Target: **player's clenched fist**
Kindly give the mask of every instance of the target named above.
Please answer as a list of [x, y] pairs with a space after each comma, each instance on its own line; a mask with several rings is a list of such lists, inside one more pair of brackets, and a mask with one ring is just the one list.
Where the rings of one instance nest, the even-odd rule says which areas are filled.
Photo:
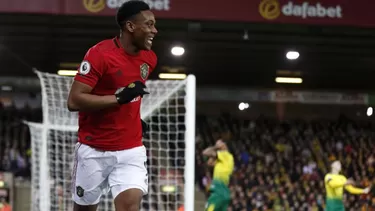
[[146, 90], [145, 92], [146, 85], [144, 84], [140, 81], [136, 81], [134, 82], [129, 84], [128, 86], [119, 88], [116, 92], [115, 95], [118, 103], [121, 104], [125, 104], [130, 102], [135, 98], [139, 96], [143, 97], [143, 95], [148, 94], [149, 94]]

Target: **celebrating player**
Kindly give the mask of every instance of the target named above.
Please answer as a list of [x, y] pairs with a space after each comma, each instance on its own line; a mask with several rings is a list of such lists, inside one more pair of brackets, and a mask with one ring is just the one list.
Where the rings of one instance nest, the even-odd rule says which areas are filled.
[[230, 202], [231, 196], [230, 191], [228, 187], [229, 183], [234, 167], [234, 160], [232, 154], [228, 150], [227, 146], [222, 140], [218, 140], [214, 147], [209, 147], [203, 151], [203, 155], [209, 157], [208, 164], [214, 166], [213, 180], [210, 187], [210, 195], [207, 202], [206, 207], [206, 211], [226, 211], [228, 206]]
[[142, 132], [145, 132], [147, 124], [140, 119], [140, 106], [143, 95], [148, 94], [145, 90], [145, 82], [151, 71], [155, 68], [157, 61], [156, 55], [151, 50], [153, 39], [157, 32], [155, 25], [155, 18], [148, 5], [142, 1], [131, 0], [124, 3], [118, 10], [116, 20], [120, 28], [120, 36], [100, 42], [88, 50], [81, 64], [71, 88], [68, 100], [68, 110], [73, 111], [79, 111], [79, 119], [78, 142], [76, 146], [76, 156], [72, 179], [74, 211], [96, 211], [103, 190], [111, 189], [116, 211], [139, 211], [142, 196], [148, 192], [148, 176], [145, 164], [147, 160], [146, 155], [146, 150], [142, 143]]
[[350, 179], [348, 179], [344, 176], [339, 174], [341, 170], [341, 161], [334, 161], [331, 165], [331, 173], [326, 174], [324, 179], [325, 183], [325, 187], [327, 195], [326, 198], [326, 211], [345, 211], [343, 200], [343, 187], [352, 194], [366, 194], [370, 192], [371, 186], [364, 189], [357, 188], [353, 186], [354, 182]]

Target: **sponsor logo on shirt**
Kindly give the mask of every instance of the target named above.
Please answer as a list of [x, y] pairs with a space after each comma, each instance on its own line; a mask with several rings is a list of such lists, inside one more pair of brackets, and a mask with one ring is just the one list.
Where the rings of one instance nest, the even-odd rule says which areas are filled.
[[92, 136], [87, 136], [86, 135], [85, 140], [90, 141], [93, 139]]
[[136, 102], [140, 100], [142, 98], [139, 96], [137, 97], [130, 101], [132, 102], [130, 103], [135, 102]]
[[[105, 9], [106, 7], [112, 9], [116, 9], [120, 7], [121, 5], [130, 0], [83, 0], [83, 4], [86, 10], [90, 12], [95, 13], [99, 12]], [[145, 2], [150, 6], [151, 10], [162, 11], [169, 11], [170, 9], [170, 0], [142, 0]]]
[[305, 2], [297, 3], [290, 1], [286, 4], [282, 4], [277, 0], [261, 0], [259, 7], [259, 12], [262, 17], [268, 20], [274, 20], [281, 16], [281, 15], [286, 16], [296, 17], [304, 19], [311, 18], [336, 18], [338, 19], [343, 17], [342, 7], [339, 5], [334, 5], [328, 6], [324, 5], [319, 2], [315, 3], [310, 3], [306, 1]]

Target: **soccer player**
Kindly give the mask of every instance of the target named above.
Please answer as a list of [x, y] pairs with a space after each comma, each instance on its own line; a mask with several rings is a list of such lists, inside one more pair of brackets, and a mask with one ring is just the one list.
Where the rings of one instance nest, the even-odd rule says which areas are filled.
[[354, 194], [368, 194], [372, 187], [368, 187], [364, 189], [357, 188], [353, 186], [354, 182], [352, 179], [347, 179], [344, 175], [338, 174], [341, 170], [341, 162], [337, 160], [331, 164], [331, 173], [326, 174], [324, 179], [325, 183], [326, 195], [327, 193], [326, 200], [326, 211], [345, 211], [343, 200], [343, 189], [345, 188], [349, 193]]
[[234, 167], [234, 159], [232, 155], [228, 150], [227, 146], [222, 140], [218, 140], [214, 147], [209, 147], [203, 151], [203, 155], [208, 157], [208, 165], [214, 166], [213, 176], [213, 180], [210, 187], [210, 195], [207, 202], [206, 207], [206, 211], [226, 211], [229, 205], [231, 197], [230, 191], [228, 187], [230, 180]]
[[148, 126], [140, 119], [140, 109], [142, 96], [149, 93], [145, 91], [145, 83], [151, 71], [155, 68], [157, 61], [156, 55], [151, 49], [153, 39], [157, 32], [155, 25], [155, 18], [148, 5], [142, 1], [131, 0], [124, 3], [118, 10], [116, 20], [120, 28], [120, 35], [112, 39], [102, 41], [90, 48], [87, 52], [71, 87], [67, 103], [69, 111], [79, 111], [79, 118], [78, 141], [75, 152], [76, 157], [72, 177], [72, 192], [74, 204], [74, 211], [95, 211], [103, 191], [111, 190], [114, 201], [116, 211], [139, 211], [141, 199], [148, 191], [148, 176], [145, 164], [147, 160], [145, 148], [142, 143], [142, 134]]

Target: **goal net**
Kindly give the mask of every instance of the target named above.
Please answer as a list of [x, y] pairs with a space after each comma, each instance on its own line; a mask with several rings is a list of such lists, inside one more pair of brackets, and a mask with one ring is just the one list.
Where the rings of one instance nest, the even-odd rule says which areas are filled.
[[[149, 193], [142, 202], [142, 210], [157, 211], [176, 211], [182, 205], [186, 211], [194, 211], [194, 205], [195, 119], [195, 76], [189, 76], [184, 80], [149, 80], [146, 84], [150, 94], [143, 97], [141, 111], [142, 118], [150, 125], [150, 133], [142, 140], [146, 147], [148, 155], [149, 187]], [[76, 112], [68, 112], [66, 103], [73, 78], [35, 71], [41, 81], [43, 117], [43, 123], [37, 123], [27, 122], [30, 129], [32, 145], [32, 211], [67, 211], [72, 210], [73, 204], [71, 197], [71, 173], [73, 166], [75, 144], [77, 140], [78, 116]], [[99, 205], [99, 211], [114, 211], [113, 199], [109, 191], [103, 195]]]

